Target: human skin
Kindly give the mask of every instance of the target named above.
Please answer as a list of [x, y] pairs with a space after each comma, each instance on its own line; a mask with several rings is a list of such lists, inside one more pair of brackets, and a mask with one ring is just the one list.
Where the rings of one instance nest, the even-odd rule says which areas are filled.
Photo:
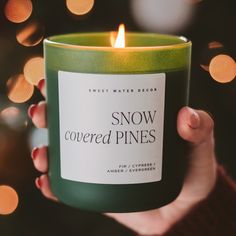
[[[139, 234], [148, 235], [160, 235], [166, 232], [178, 221], [182, 218], [197, 204], [206, 198], [213, 188], [216, 180], [216, 172], [217, 164], [214, 149], [214, 133], [213, 135], [214, 122], [209, 114], [201, 110], [195, 110], [189, 107], [183, 107], [179, 112], [177, 118], [177, 129], [180, 137], [188, 142], [191, 148], [189, 156], [189, 163], [187, 172], [182, 189], [178, 197], [171, 203], [158, 209], [141, 212], [129, 213], [107, 213], [106, 215], [114, 219], [120, 223], [131, 229]], [[43, 174], [40, 177], [36, 178], [35, 183], [45, 197], [55, 201], [58, 201], [56, 197], [51, 191], [49, 179], [47, 173], [48, 169], [47, 146], [43, 146], [41, 147], [37, 147], [32, 150], [32, 157], [35, 168]], [[46, 101], [42, 101], [37, 104], [30, 105], [28, 112], [35, 126], [39, 128], [47, 128], [46, 117]], [[38, 87], [45, 98], [45, 80], [40, 80]]]

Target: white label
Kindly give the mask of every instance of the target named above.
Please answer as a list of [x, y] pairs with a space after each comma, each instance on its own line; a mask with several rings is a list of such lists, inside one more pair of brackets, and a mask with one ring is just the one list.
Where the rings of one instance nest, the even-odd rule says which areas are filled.
[[59, 71], [58, 75], [59, 97], [60, 135], [60, 148], [61, 174], [62, 178], [75, 181], [91, 183], [108, 184], [126, 184], [143, 183], [160, 181], [162, 177], [162, 160], [163, 138], [164, 112], [165, 88], [165, 73], [153, 74], [134, 74], [128, 75], [106, 74], [94, 74], [76, 73]]

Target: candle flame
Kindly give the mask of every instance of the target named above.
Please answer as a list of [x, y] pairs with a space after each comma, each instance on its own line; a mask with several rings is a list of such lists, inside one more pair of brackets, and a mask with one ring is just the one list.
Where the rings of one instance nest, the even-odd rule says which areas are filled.
[[111, 36], [110, 38], [112, 47], [117, 48], [125, 48], [125, 28], [124, 24], [120, 24], [118, 31], [118, 33], [117, 34], [113, 32], [112, 31]]

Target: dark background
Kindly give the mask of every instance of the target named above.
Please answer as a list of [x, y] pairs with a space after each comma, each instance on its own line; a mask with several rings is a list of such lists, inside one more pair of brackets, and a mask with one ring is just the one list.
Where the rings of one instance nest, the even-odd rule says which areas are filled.
[[[0, 216], [0, 235], [6, 236], [51, 235], [84, 235], [88, 236], [99, 235], [132, 235], [132, 233], [117, 223], [99, 214], [82, 211], [46, 200], [35, 187], [34, 180], [39, 174], [33, 167], [30, 155], [30, 149], [28, 143], [28, 139], [32, 124], [19, 131], [14, 130], [4, 124], [0, 124], [0, 185], [10, 185], [16, 190], [19, 196], [19, 206], [13, 214], [6, 216]], [[235, 11], [236, 7], [235, 0], [203, 0], [196, 4], [194, 16], [188, 26], [175, 33], [184, 35], [193, 41], [192, 69], [190, 95], [190, 105], [195, 108], [203, 109], [209, 111], [215, 119], [216, 152], [219, 162], [223, 164], [232, 177], [236, 179], [236, 152], [235, 148], [236, 140], [236, 79], [229, 83], [223, 84], [214, 81], [208, 73], [200, 67], [200, 64], [207, 64], [212, 56], [220, 52], [208, 49], [208, 44], [213, 41], [220, 41], [224, 46], [223, 51], [235, 59], [236, 53], [236, 35], [235, 30], [236, 16]], [[45, 26], [45, 37], [56, 34], [85, 31], [105, 31], [116, 30], [119, 23], [124, 22], [128, 31], [145, 31], [136, 24], [131, 12], [129, 0], [97, 0], [91, 12], [84, 16], [73, 16], [66, 8], [64, 0], [33, 0], [34, 9], [30, 19], [35, 19]], [[0, 102], [7, 101], [6, 90], [6, 81], [11, 75], [21, 72], [26, 59], [33, 55], [43, 55], [42, 43], [34, 47], [24, 47], [16, 42], [15, 35], [18, 25], [10, 22], [5, 18], [3, 9], [6, 1], [0, 0]], [[25, 109], [29, 104], [39, 102], [42, 98], [39, 92], [35, 91], [34, 95], [25, 105]]]

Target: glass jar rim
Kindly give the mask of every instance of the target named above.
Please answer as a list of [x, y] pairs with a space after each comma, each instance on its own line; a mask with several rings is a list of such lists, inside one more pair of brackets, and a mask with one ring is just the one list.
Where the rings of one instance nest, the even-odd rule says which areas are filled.
[[151, 38], [171, 40], [175, 41], [177, 41], [166, 45], [136, 46], [128, 46], [124, 48], [115, 48], [111, 46], [103, 46], [89, 45], [75, 44], [68, 42], [69, 39], [74, 38], [90, 37], [91, 38], [96, 36], [103, 37], [108, 37], [112, 33], [110, 32], [93, 32], [91, 33], [74, 33], [57, 35], [48, 37], [49, 38], [44, 39], [44, 43], [49, 46], [49, 45], [55, 47], [67, 49], [84, 50], [93, 50], [104, 51], [108, 50], [108, 51], [112, 50], [119, 51], [133, 51], [152, 50], [173, 49], [190, 47], [192, 43], [186, 37], [182, 36], [170, 35], [166, 34], [148, 33], [127, 32], [126, 35], [128, 38], [129, 36], [136, 37]]

